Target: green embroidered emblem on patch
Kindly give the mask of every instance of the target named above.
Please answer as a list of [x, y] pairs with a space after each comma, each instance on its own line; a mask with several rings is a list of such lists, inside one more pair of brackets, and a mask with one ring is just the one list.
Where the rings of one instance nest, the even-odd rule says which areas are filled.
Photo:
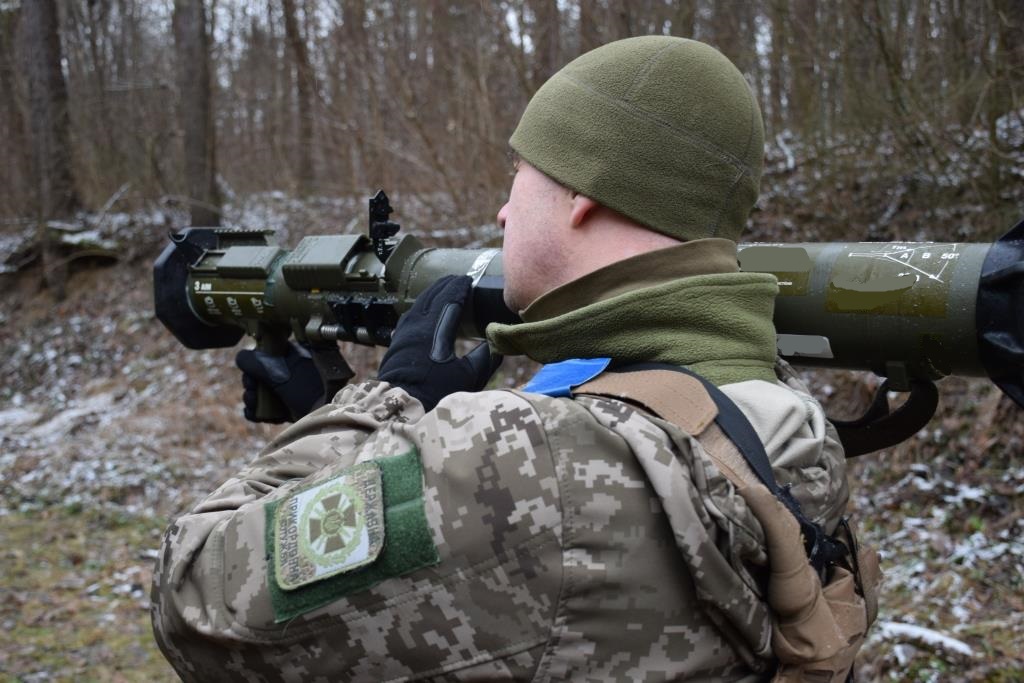
[[349, 468], [333, 478], [296, 491], [282, 501], [276, 509], [274, 524], [276, 537], [275, 578], [282, 589], [291, 590], [333, 575], [353, 570], [375, 560], [383, 547], [384, 537], [383, 497], [380, 471], [374, 463], [368, 462]]
[[403, 575], [420, 568], [437, 564], [440, 559], [432, 539], [424, 508], [422, 471], [418, 452], [414, 449], [402, 455], [377, 459], [345, 469], [333, 477], [294, 491], [286, 498], [265, 504], [267, 562], [273, 566], [267, 574], [275, 621], [283, 622], [390, 578]]

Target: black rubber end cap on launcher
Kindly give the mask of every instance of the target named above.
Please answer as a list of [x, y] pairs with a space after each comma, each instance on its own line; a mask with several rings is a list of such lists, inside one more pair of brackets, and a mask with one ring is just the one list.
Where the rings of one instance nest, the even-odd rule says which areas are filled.
[[156, 316], [173, 335], [188, 349], [201, 349], [231, 347], [238, 343], [244, 333], [242, 329], [230, 326], [212, 326], [204, 322], [193, 312], [188, 300], [188, 285], [189, 267], [195, 264], [204, 252], [217, 246], [217, 236], [215, 230], [208, 228], [187, 228], [171, 235], [171, 240], [154, 263], [154, 307]]

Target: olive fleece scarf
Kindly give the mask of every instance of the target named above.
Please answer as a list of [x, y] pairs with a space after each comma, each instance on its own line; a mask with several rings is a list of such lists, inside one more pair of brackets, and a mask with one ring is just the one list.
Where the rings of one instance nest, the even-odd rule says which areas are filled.
[[778, 290], [776, 279], [770, 274], [738, 272], [735, 242], [711, 237], [627, 258], [546, 293], [521, 313], [524, 323], [509, 325], [491, 323], [486, 332], [493, 351], [509, 355], [524, 355], [544, 364], [575, 358], [611, 357], [615, 363], [660, 362], [686, 366], [718, 385], [756, 379], [775, 382], [776, 338], [772, 320], [774, 300]]

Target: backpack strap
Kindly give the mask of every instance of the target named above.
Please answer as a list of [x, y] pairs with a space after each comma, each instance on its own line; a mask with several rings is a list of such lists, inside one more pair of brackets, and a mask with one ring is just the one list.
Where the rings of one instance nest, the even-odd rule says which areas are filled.
[[572, 394], [590, 394], [611, 397], [637, 404], [695, 437], [725, 476], [740, 489], [756, 481], [763, 485], [786, 507], [799, 523], [809, 562], [819, 574], [846, 556], [847, 547], [829, 536], [822, 527], [806, 517], [788, 487], [780, 487], [776, 481], [764, 446], [750, 422], [734, 402], [712, 383], [687, 368], [665, 364], [648, 363], [632, 365], [604, 373], [572, 390]]

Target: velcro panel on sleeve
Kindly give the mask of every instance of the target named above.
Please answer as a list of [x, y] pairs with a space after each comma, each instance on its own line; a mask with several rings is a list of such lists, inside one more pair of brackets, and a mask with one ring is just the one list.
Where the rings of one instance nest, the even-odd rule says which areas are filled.
[[[441, 560], [432, 539], [424, 508], [422, 470], [418, 451], [414, 448], [403, 455], [381, 458], [347, 468], [334, 477], [297, 490], [286, 498], [265, 505], [268, 580], [275, 621], [283, 622], [388, 579], [406, 574], [423, 567], [435, 565]], [[305, 554], [303, 566], [314, 565], [314, 569], [292, 570], [296, 554]], [[375, 501], [375, 489], [380, 494]]]

